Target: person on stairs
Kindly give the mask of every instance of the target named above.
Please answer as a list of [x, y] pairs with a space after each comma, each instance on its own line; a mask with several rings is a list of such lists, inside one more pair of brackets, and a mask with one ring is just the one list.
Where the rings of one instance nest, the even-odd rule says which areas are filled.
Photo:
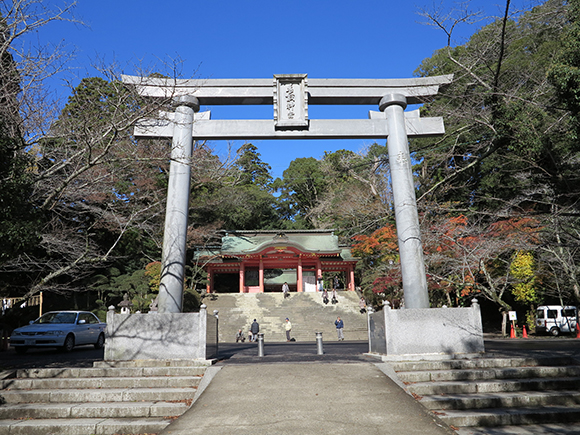
[[324, 289], [322, 293], [322, 298], [323, 302], [325, 305], [328, 304], [329, 300], [328, 293], [326, 289]]
[[251, 341], [254, 342], [257, 340], [257, 335], [259, 332], [259, 324], [256, 319], [254, 319], [250, 329], [252, 336]]
[[366, 313], [367, 309], [366, 301], [365, 301], [364, 297], [361, 296], [359, 303], [359, 305], [360, 313], [362, 314]]
[[291, 334], [292, 325], [288, 318], [286, 318], [285, 321], [285, 327], [287, 342], [289, 342], [291, 341], [290, 332]]
[[284, 295], [284, 299], [286, 299], [289, 295], [289, 287], [287, 283], [288, 282], [284, 282], [283, 287], [282, 285], [282, 290]]

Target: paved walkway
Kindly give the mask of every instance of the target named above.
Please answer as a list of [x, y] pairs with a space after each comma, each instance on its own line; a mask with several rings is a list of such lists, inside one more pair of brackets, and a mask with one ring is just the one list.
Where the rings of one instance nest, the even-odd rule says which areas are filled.
[[426, 412], [425, 408], [408, 395], [380, 370], [378, 365], [368, 362], [342, 363], [330, 362], [235, 364], [211, 367], [207, 377], [217, 372], [201, 396], [185, 414], [168, 426], [162, 434], [182, 435], [273, 434], [332, 434], [336, 435], [397, 434], [455, 434], [450, 429]]
[[[388, 377], [389, 365], [364, 355], [368, 350], [368, 342], [324, 342], [324, 355], [316, 355], [316, 343], [266, 343], [264, 357], [258, 357], [256, 343], [234, 344], [220, 344], [220, 355], [223, 361], [208, 369], [199, 391], [203, 393], [186, 413], [167, 427], [161, 435], [288, 434], [294, 435], [325, 434], [373, 435], [456, 434], [441, 422]], [[486, 339], [487, 356], [513, 357], [518, 356], [580, 356], [580, 340], [540, 338], [527, 340]]]

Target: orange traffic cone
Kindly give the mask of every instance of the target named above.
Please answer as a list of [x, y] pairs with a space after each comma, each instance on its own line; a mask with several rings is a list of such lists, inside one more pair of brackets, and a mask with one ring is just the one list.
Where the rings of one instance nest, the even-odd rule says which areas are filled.
[[576, 338], [580, 338], [580, 325], [577, 324], [576, 329]]
[[513, 325], [513, 323], [510, 328], [510, 338], [516, 338], [515, 331]]
[[528, 338], [528, 335], [526, 330], [526, 326], [524, 325], [523, 324], [522, 334], [523, 338]]

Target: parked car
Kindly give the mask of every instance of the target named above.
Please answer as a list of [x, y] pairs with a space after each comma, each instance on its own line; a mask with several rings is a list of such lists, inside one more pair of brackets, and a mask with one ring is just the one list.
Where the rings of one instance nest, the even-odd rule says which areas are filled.
[[75, 346], [92, 344], [97, 349], [103, 348], [105, 340], [106, 323], [100, 321], [93, 313], [85, 311], [52, 311], [45, 314], [28, 325], [15, 329], [10, 338], [10, 345], [14, 347], [17, 353], [24, 353], [30, 348], [38, 348], [55, 347], [67, 352], [71, 351]]
[[577, 307], [573, 306], [548, 305], [546, 306], [540, 306], [537, 308], [536, 333], [548, 333], [554, 336], [558, 336], [562, 333], [571, 333], [576, 332], [578, 321], [577, 315], [578, 317]]

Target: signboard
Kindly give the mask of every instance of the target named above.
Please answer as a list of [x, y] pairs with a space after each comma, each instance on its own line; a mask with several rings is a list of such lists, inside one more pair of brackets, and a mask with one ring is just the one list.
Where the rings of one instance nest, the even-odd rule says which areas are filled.
[[308, 108], [307, 85], [307, 74], [285, 74], [283, 75], [274, 75], [274, 119], [276, 129], [281, 128], [308, 127]]
[[512, 321], [516, 321], [517, 319], [517, 313], [514, 311], [509, 311], [509, 320]]

